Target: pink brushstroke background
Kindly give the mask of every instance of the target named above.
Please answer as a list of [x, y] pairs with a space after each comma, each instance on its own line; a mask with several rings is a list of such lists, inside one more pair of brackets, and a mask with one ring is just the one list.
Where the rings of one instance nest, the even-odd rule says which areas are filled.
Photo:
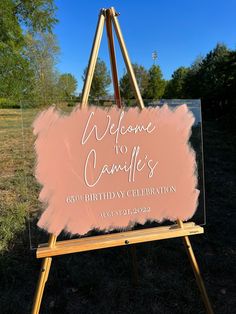
[[[199, 192], [196, 188], [197, 184], [197, 176], [195, 154], [189, 143], [194, 117], [185, 104], [173, 110], [166, 105], [160, 108], [146, 108], [141, 111], [137, 108], [125, 109], [122, 125], [127, 126], [134, 126], [138, 124], [146, 126], [150, 123], [156, 128], [152, 133], [142, 132], [119, 135], [118, 144], [127, 146], [127, 152], [123, 154], [114, 152], [115, 136], [109, 133], [100, 141], [95, 139], [94, 131], [83, 146], [82, 138], [90, 113], [95, 112], [90, 122], [89, 131], [95, 123], [99, 134], [103, 133], [106, 127], [108, 114], [113, 124], [117, 125], [122, 109], [112, 108], [110, 110], [92, 107], [81, 109], [77, 106], [69, 115], [63, 115], [53, 106], [41, 113], [35, 120], [33, 124], [33, 131], [36, 136], [35, 147], [37, 158], [35, 175], [42, 188], [38, 199], [45, 204], [45, 208], [38, 222], [38, 226], [53, 234], [57, 235], [63, 230], [72, 234], [84, 234], [95, 227], [107, 231], [117, 228], [129, 228], [136, 222], [143, 223], [148, 220], [155, 220], [160, 222], [166, 219], [174, 221], [178, 218], [188, 221], [193, 215], [197, 208]], [[89, 187], [85, 184], [84, 175], [85, 161], [91, 149], [95, 149], [97, 156], [97, 162], [94, 170], [91, 158], [87, 170], [87, 177], [90, 182], [94, 182], [104, 164], [110, 165], [114, 163], [124, 164], [129, 162], [132, 149], [139, 146], [140, 150], [137, 160], [149, 160], [158, 161], [152, 177], [148, 177], [150, 173], [147, 165], [140, 171], [135, 173], [134, 182], [129, 182], [127, 173], [120, 171], [112, 175], [104, 174], [94, 187]], [[143, 189], [158, 188], [160, 192], [161, 187], [174, 187], [175, 191], [150, 195], [132, 196], [138, 193]], [[111, 191], [110, 197], [116, 195], [113, 199], [106, 199], [85, 201], [85, 195], [98, 195]], [[124, 197], [118, 197], [119, 191], [123, 191]], [[72, 196], [78, 196], [76, 200], [70, 202]], [[139, 192], [129, 192], [137, 189]]]

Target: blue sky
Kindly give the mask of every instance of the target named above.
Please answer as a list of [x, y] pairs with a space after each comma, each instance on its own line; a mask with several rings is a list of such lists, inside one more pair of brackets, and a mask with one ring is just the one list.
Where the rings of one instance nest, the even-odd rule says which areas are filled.
[[[81, 91], [83, 83], [81, 77], [88, 62], [100, 9], [113, 6], [120, 14], [119, 21], [131, 61], [141, 64], [148, 68], [153, 64], [151, 54], [155, 49], [158, 54], [158, 63], [162, 70], [165, 79], [169, 79], [174, 70], [180, 66], [189, 66], [200, 55], [204, 55], [215, 46], [217, 42], [224, 42], [229, 48], [236, 49], [236, 0], [138, 0], [134, 1], [130, 0], [55, 0], [58, 9], [57, 14], [59, 22], [54, 29], [61, 49], [58, 66], [59, 71], [73, 74], [78, 81], [78, 91]], [[106, 38], [105, 28], [99, 55], [109, 65], [109, 57]], [[125, 67], [117, 42], [116, 43], [117, 59], [119, 76], [123, 75]]]

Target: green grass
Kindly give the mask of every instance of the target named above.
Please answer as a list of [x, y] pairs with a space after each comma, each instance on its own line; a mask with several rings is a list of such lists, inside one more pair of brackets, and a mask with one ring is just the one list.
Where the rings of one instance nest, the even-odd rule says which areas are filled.
[[24, 189], [24, 160], [22, 156], [21, 118], [19, 110], [9, 109], [0, 109], [0, 170], [1, 168], [0, 177], [0, 192], [1, 190], [0, 199], [0, 224], [1, 228], [0, 237], [0, 253], [8, 248], [10, 242], [14, 237], [16, 233], [22, 231], [25, 225], [24, 221], [26, 214], [26, 204], [21, 201], [22, 197], [22, 189]]
[[[80, 313], [107, 313], [122, 314], [130, 313], [201, 314], [204, 310], [195, 281], [180, 238], [158, 242], [137, 245], [137, 252], [139, 276], [139, 286], [134, 288], [132, 284], [132, 270], [129, 247], [123, 247], [58, 257], [54, 258], [50, 275], [43, 300], [41, 313], [75, 314]], [[22, 135], [22, 118], [20, 109], [0, 109], [0, 250], [0, 314], [25, 314], [30, 312], [34, 292], [41, 262], [35, 259], [35, 251], [29, 251], [28, 227], [28, 210], [32, 215], [32, 238], [33, 244], [39, 243], [45, 234], [39, 231], [35, 225], [38, 211], [40, 207], [38, 200], [39, 187], [33, 175], [34, 165], [33, 139], [31, 124], [38, 110], [26, 109], [23, 114], [24, 130], [24, 139]], [[207, 220], [206, 233], [202, 236], [192, 236], [191, 240], [216, 314], [233, 314], [236, 308], [235, 289], [236, 260], [235, 235], [235, 202], [236, 198], [234, 173], [236, 152], [234, 147], [236, 138], [231, 123], [221, 120], [204, 123], [207, 211]]]

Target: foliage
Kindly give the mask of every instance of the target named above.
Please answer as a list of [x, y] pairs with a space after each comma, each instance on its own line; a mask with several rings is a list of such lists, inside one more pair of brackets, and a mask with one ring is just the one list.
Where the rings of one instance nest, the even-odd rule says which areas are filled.
[[[164, 92], [165, 86], [165, 82], [162, 76], [161, 70], [159, 66], [153, 65], [148, 71], [141, 65], [133, 64], [133, 68], [139, 88], [141, 94], [143, 98], [148, 99], [156, 99], [161, 98]], [[128, 73], [126, 72], [120, 79], [120, 88], [122, 97], [127, 100], [134, 99], [134, 95], [133, 88], [131, 85]]]
[[[104, 61], [99, 58], [98, 57], [97, 62], [95, 68], [94, 74], [91, 86], [90, 94], [90, 98], [92, 99], [107, 96], [108, 94], [108, 88], [111, 82], [111, 79], [110, 74], [108, 70]], [[82, 77], [84, 81], [86, 76], [87, 68], [84, 71], [83, 77]]]
[[8, 0], [14, 7], [14, 16], [18, 19], [19, 23], [24, 23], [26, 27], [32, 31], [41, 32], [47, 32], [47, 31], [51, 33], [53, 27], [58, 21], [55, 16], [56, 7], [53, 0]]
[[21, 107], [19, 102], [15, 100], [12, 100], [8, 98], [0, 98], [0, 108], [3, 109], [13, 108], [17, 108], [19, 109]]
[[153, 100], [159, 99], [163, 96], [165, 88], [165, 81], [163, 78], [163, 76], [160, 67], [156, 65], [154, 65], [149, 69], [148, 74], [148, 82], [146, 87], [144, 90], [144, 98], [149, 99], [155, 99]]
[[228, 49], [224, 44], [217, 44], [215, 48], [210, 51], [205, 57], [197, 58], [190, 68], [180, 68], [175, 71], [167, 85], [165, 95], [169, 98], [201, 98], [205, 115], [205, 117], [215, 117], [226, 113], [235, 109], [236, 97], [236, 51]]
[[199, 81], [200, 77], [199, 76], [199, 72], [201, 68], [204, 57], [197, 57], [196, 59], [188, 70], [188, 72], [186, 76], [184, 81], [182, 93], [186, 96], [183, 98], [199, 98], [201, 82]]
[[73, 75], [69, 73], [66, 73], [61, 75], [60, 74], [57, 85], [58, 91], [58, 95], [60, 99], [68, 99], [72, 97], [75, 93], [77, 86], [77, 81]]
[[6, 46], [13, 48], [11, 49], [16, 49], [22, 47], [22, 43], [24, 39], [21, 27], [20, 26], [18, 19], [15, 13], [15, 9], [14, 2], [10, 0], [1, 0], [0, 3], [0, 38], [1, 48], [2, 48]]
[[188, 68], [184, 67], [180, 67], [172, 74], [172, 78], [171, 79], [166, 85], [164, 95], [163, 97], [167, 99], [173, 98], [177, 99], [181, 99], [185, 97], [184, 96], [183, 88], [186, 76], [189, 70]]
[[31, 93], [34, 78], [34, 74], [31, 70], [29, 60], [24, 55], [26, 47], [26, 42], [25, 31], [30, 30], [31, 34], [35, 34], [37, 32], [47, 32], [51, 33], [54, 25], [57, 21], [54, 15], [56, 8], [53, 0], [1, 0], [0, 3], [0, 80], [0, 97], [7, 97], [15, 99], [29, 97], [29, 93]]
[[199, 81], [198, 89], [199, 97], [208, 100], [221, 100], [227, 96], [226, 90], [227, 80], [230, 85], [230, 80], [231, 80], [230, 76], [229, 69], [224, 67], [225, 63], [229, 62], [230, 56], [230, 50], [226, 46], [221, 44], [217, 44], [215, 48], [207, 54], [205, 58], [203, 59], [199, 69], [196, 74]]
[[55, 70], [55, 66], [57, 61], [57, 55], [59, 52], [59, 48], [56, 40], [55, 35], [48, 33], [38, 33], [34, 35], [27, 33], [25, 38], [26, 42], [26, 46], [24, 51], [24, 55], [28, 62], [33, 73], [33, 83], [34, 87], [32, 91], [33, 98], [37, 100], [39, 104], [47, 104], [48, 100], [56, 99], [57, 95], [57, 91], [56, 87], [58, 78], [58, 74]]
[[15, 49], [10, 46], [0, 43], [0, 97], [18, 99], [26, 96], [32, 87], [32, 80], [31, 82], [32, 73], [30, 69], [29, 64], [22, 56], [18, 49]]
[[[139, 65], [136, 63], [132, 65], [141, 94], [143, 94], [143, 93], [146, 88], [148, 81], [148, 73], [146, 69], [141, 65]], [[129, 77], [129, 75], [126, 71], [123, 76], [120, 79], [120, 86], [121, 98], [122, 96], [125, 100], [134, 99], [134, 95], [133, 88], [131, 85]]]

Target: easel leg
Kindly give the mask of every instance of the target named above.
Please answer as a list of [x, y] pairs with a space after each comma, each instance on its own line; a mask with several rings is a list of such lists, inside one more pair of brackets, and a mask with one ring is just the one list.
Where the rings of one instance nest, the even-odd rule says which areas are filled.
[[122, 107], [121, 100], [120, 92], [119, 87], [119, 83], [117, 69], [116, 60], [114, 43], [112, 27], [112, 19], [111, 21], [112, 14], [111, 9], [107, 9], [106, 12], [106, 24], [108, 43], [109, 47], [110, 59], [111, 64], [112, 76], [116, 105], [120, 108]]
[[48, 277], [51, 265], [52, 259], [51, 257], [48, 257], [43, 260], [41, 268], [37, 286], [34, 298], [33, 306], [32, 310], [32, 314], [38, 314], [40, 310], [41, 303], [46, 282], [47, 282]]
[[[202, 297], [202, 299], [205, 305], [206, 311], [208, 314], [212, 314], [214, 313], [209, 299], [207, 293], [200, 271], [199, 267], [192, 248], [190, 241], [188, 236], [184, 236], [183, 239], [184, 245], [190, 262], [196, 279], [196, 281]], [[177, 220], [179, 227], [183, 228], [183, 222], [179, 220]]]
[[[39, 314], [40, 310], [41, 303], [45, 286], [45, 285], [47, 281], [51, 265], [52, 259], [51, 257], [47, 257], [43, 259], [43, 260], [38, 281], [33, 303], [32, 314]], [[54, 247], [56, 243], [57, 236], [51, 234], [48, 242], [49, 247]]]
[[124, 40], [119, 24], [117, 17], [117, 15], [114, 8], [112, 7], [110, 10], [112, 17], [113, 24], [116, 32], [117, 38], [118, 39], [121, 50], [126, 67], [131, 81], [135, 96], [140, 108], [142, 109], [144, 108], [144, 104], [143, 101], [135, 75], [128, 53]]
[[105, 10], [101, 9], [98, 22], [96, 31], [90, 57], [86, 75], [81, 99], [81, 108], [85, 108], [87, 106], [89, 95], [90, 90], [94, 73], [100, 45], [102, 37], [103, 29], [105, 21]]

